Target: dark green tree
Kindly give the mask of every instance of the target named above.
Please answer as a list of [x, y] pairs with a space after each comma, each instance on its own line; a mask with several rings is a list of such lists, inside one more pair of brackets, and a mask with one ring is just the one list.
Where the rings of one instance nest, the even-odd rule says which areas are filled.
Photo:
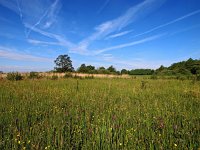
[[105, 70], [105, 67], [102, 66], [97, 69], [99, 70]]
[[67, 55], [59, 55], [54, 62], [55, 62], [56, 65], [55, 70], [58, 72], [70, 72], [74, 71], [74, 69], [72, 65], [72, 62], [69, 56]]
[[81, 66], [76, 70], [79, 72], [83, 73], [87, 73], [88, 69], [87, 71], [87, 68], [85, 64], [81, 64]]
[[116, 70], [112, 65], [106, 69], [109, 71], [115, 73], [116, 71]]
[[121, 74], [128, 74], [130, 72], [128, 70], [124, 69], [122, 69], [121, 72]]
[[85, 73], [95, 73], [95, 67], [91, 65], [85, 66], [87, 65], [83, 64], [77, 69], [78, 72]]

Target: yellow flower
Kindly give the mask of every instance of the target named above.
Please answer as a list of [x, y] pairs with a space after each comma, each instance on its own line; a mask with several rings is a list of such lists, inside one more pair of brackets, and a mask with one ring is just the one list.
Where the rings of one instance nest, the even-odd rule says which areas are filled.
[[177, 147], [177, 144], [174, 144], [175, 147]]
[[18, 141], [18, 145], [19, 144], [22, 142]]

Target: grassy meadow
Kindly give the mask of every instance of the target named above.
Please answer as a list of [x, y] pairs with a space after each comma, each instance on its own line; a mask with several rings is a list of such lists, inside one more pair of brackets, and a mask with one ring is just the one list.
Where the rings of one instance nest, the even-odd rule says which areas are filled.
[[83, 149], [87, 150], [94, 149], [99, 149], [103, 150], [112, 149], [124, 149], [131, 150], [136, 149], [140, 150], [145, 149], [160, 149], [167, 150], [171, 149], [190, 150], [200, 148], [200, 81], [165, 79], [146, 79], [137, 77], [132, 79], [114, 78], [75, 79], [71, 78], [67, 79], [50, 80], [46, 79], [28, 79], [20, 81], [16, 81], [0, 80], [0, 149], [4, 149], [8, 150], [15, 149]]

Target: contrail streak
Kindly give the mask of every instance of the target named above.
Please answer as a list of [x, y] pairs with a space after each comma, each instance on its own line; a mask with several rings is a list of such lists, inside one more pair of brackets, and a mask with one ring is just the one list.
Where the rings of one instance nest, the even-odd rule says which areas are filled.
[[156, 30], [164, 27], [175, 23], [179, 21], [183, 20], [187, 18], [197, 14], [200, 13], [200, 9], [198, 10], [197, 10], [188, 14], [178, 18], [174, 20], [164, 24], [160, 25], [149, 30], [139, 34], [138, 34], [133, 37], [137, 37], [145, 34], [150, 33]]

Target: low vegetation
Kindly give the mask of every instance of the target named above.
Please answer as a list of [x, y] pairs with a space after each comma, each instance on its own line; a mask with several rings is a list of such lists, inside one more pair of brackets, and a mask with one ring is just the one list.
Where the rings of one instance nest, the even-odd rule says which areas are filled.
[[100, 79], [86, 80], [88, 79], [61, 78], [55, 81], [46, 79], [34, 80], [11, 81], [5, 80], [0, 81], [0, 142], [0, 149], [96, 149], [198, 149], [200, 146], [200, 85], [198, 81], [166, 79], [165, 80], [159, 79], [155, 80], [138, 77], [135, 79]]
[[8, 73], [6, 77], [8, 80], [15, 81], [22, 80], [23, 78], [23, 77], [20, 73], [16, 72], [10, 72], [12, 73]]

